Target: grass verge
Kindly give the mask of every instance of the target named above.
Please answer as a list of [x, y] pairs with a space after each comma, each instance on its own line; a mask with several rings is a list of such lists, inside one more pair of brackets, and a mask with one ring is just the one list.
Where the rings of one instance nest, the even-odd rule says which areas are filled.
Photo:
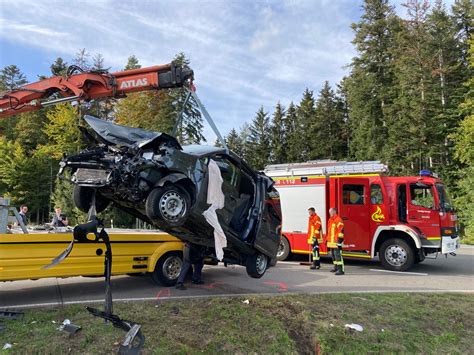
[[[298, 295], [267, 297], [251, 297], [246, 305], [241, 297], [135, 303], [116, 303], [113, 311], [123, 319], [129, 319], [141, 324], [146, 339], [144, 352], [148, 354], [193, 353], [221, 353], [244, 354], [252, 353], [311, 354], [320, 350], [322, 354], [357, 353], [467, 353], [473, 352], [474, 336], [474, 301], [472, 295], [454, 294], [344, 294]], [[6, 342], [13, 344], [12, 348], [3, 352], [13, 354], [36, 353], [59, 353], [88, 354], [116, 352], [126, 333], [92, 317], [80, 304], [53, 309], [41, 309], [27, 310], [23, 319], [2, 322], [6, 329], [0, 332], [0, 350]], [[58, 325], [66, 318], [83, 328], [77, 335], [71, 337], [57, 330]], [[364, 327], [363, 332], [352, 332], [345, 329], [345, 323], [357, 323]]]

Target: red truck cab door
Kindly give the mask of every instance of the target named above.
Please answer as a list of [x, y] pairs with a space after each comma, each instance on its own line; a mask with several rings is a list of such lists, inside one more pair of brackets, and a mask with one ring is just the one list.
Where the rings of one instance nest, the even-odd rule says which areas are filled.
[[344, 249], [356, 251], [370, 250], [371, 246], [370, 233], [370, 225], [369, 221], [370, 205], [369, 180], [366, 178], [338, 178], [338, 188], [339, 194], [338, 198], [339, 206], [339, 214], [344, 223]]
[[409, 184], [409, 197], [407, 203], [407, 222], [411, 225], [421, 230], [428, 240], [433, 239], [440, 239], [440, 218], [434, 195], [434, 186], [431, 184], [427, 184], [420, 182], [413, 182]]

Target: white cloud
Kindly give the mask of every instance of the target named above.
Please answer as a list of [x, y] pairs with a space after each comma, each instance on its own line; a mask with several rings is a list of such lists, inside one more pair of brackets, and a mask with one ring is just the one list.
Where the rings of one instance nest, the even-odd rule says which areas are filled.
[[316, 1], [309, 0], [276, 2], [266, 1], [144, 1], [131, 1], [2, 0], [0, 7], [0, 41], [13, 43], [38, 49], [49, 58], [62, 55], [68, 62], [80, 48], [85, 48], [91, 53], [101, 53], [112, 70], [120, 70], [125, 64], [128, 56], [135, 54], [144, 66], [166, 63], [177, 53], [184, 52], [190, 57], [195, 74], [199, 95], [223, 133], [252, 119], [260, 105], [270, 112], [278, 101], [287, 106], [291, 100], [298, 102], [305, 87], [318, 91], [325, 79], [334, 85], [347, 73], [346, 65], [354, 54], [350, 25], [360, 14], [360, 0]]

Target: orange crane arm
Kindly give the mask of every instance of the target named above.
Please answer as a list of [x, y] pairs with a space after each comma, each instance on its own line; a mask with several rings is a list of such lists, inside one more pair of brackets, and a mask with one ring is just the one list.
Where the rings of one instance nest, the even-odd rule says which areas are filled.
[[192, 86], [193, 73], [191, 69], [179, 66], [174, 63], [111, 73], [97, 71], [83, 72], [64, 77], [58, 76], [32, 83], [11, 91], [0, 93], [0, 117], [15, 115], [19, 113], [37, 110], [47, 106], [63, 102], [87, 100], [110, 97], [123, 97], [129, 93], [156, 89], [175, 88], [185, 86]]

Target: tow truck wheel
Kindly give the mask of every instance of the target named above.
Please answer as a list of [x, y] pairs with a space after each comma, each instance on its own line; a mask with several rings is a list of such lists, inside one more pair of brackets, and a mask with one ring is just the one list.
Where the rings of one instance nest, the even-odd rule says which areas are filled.
[[413, 249], [407, 242], [402, 239], [397, 238], [393, 238], [383, 242], [379, 250], [379, 256], [381, 263], [383, 267], [389, 270], [398, 271], [405, 271], [412, 267], [415, 261], [415, 254]]
[[268, 257], [260, 253], [255, 253], [255, 254], [248, 256], [246, 262], [246, 270], [248, 275], [253, 278], [261, 278], [265, 273], [268, 267]]
[[277, 259], [278, 261], [282, 261], [287, 259], [290, 253], [290, 246], [288, 240], [287, 241], [286, 237], [282, 236], [280, 242], [277, 252]]
[[166, 286], [172, 286], [176, 284], [178, 278], [181, 271], [182, 265], [182, 255], [178, 252], [170, 252], [161, 257], [158, 261], [156, 265], [155, 269], [151, 275], [153, 281], [159, 285]]
[[93, 194], [96, 193], [96, 212], [99, 213], [105, 210], [109, 205], [110, 201], [102, 196], [94, 190], [94, 188], [83, 186], [75, 185], [73, 191], [73, 199], [75, 206], [83, 212], [88, 213], [92, 200]]
[[171, 227], [181, 226], [186, 220], [189, 213], [190, 203], [190, 198], [187, 192], [182, 189], [181, 187], [173, 185], [166, 185], [162, 187], [155, 188], [149, 195], [146, 201], [146, 214], [152, 221], [156, 221], [160, 225]]

